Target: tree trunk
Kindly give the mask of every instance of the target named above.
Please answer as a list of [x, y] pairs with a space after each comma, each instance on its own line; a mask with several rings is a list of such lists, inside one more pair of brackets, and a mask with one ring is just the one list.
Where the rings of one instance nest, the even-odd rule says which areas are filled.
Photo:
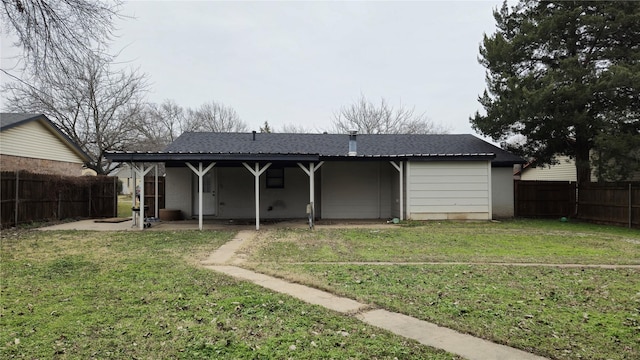
[[577, 180], [578, 186], [582, 185], [582, 184], [591, 182], [591, 170], [589, 154], [590, 154], [590, 147], [584, 144], [577, 143], [575, 156], [576, 170]]

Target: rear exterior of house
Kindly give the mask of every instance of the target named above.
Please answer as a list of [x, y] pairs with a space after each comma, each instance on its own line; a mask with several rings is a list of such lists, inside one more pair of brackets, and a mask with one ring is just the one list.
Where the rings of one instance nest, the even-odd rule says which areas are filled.
[[114, 153], [107, 156], [115, 161], [146, 163], [163, 162], [166, 170], [166, 208], [180, 210], [184, 218], [247, 219], [284, 219], [307, 218], [307, 209], [312, 208], [316, 219], [386, 219], [393, 218], [423, 220], [438, 219], [488, 220], [493, 218], [513, 216], [513, 163], [522, 163], [521, 159], [471, 135], [373, 135], [313, 134], [185, 133], [161, 153]]
[[4, 113], [0, 115], [1, 128], [0, 135], [0, 171], [26, 171], [45, 174], [81, 176], [85, 162], [89, 161], [88, 156], [75, 144], [69, 139], [45, 116], [41, 114]]

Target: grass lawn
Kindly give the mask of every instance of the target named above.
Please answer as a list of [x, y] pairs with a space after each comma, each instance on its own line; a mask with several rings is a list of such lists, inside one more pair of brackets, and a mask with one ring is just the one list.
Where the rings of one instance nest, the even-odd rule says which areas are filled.
[[326, 264], [333, 261], [344, 262], [526, 262], [604, 264], [640, 264], [640, 235], [638, 231], [611, 227], [548, 221], [514, 221], [499, 223], [432, 223], [389, 230], [370, 230], [364, 229], [270, 232], [262, 233], [258, 245], [249, 250], [250, 262], [248, 267], [321, 288], [390, 310], [399, 312], [555, 359], [640, 359], [640, 270], [511, 266], [478, 264], [472, 265], [408, 265]]
[[352, 318], [329, 311], [199, 267], [196, 261], [231, 238], [232, 232], [189, 231], [177, 232], [49, 232], [25, 231], [14, 233], [8, 229], [2, 234], [0, 275], [0, 358], [60, 358], [108, 358], [112, 359], [159, 358], [252, 358], [286, 358], [315, 359], [319, 358], [414, 359], [457, 359], [453, 355], [444, 353], [366, 325]]
[[118, 195], [118, 217], [131, 217], [132, 211], [132, 204], [131, 195]]
[[532, 262], [568, 264], [640, 264], [640, 231], [623, 228], [576, 223], [563, 223], [555, 221], [543, 221], [521, 220], [497, 223], [481, 222], [474, 223], [446, 222], [425, 223], [421, 226], [408, 226], [389, 229], [327, 229], [311, 232], [304, 230], [283, 230], [263, 234], [258, 245], [249, 251], [250, 261], [263, 262], [497, 262]]

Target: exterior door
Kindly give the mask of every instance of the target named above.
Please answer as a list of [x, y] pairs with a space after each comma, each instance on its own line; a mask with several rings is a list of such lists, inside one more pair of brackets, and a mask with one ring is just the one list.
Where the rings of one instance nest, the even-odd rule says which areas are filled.
[[[213, 216], [217, 214], [217, 186], [215, 169], [212, 169], [203, 176], [203, 216]], [[192, 195], [193, 213], [195, 217], [199, 215], [199, 192], [198, 175], [192, 174], [193, 183], [192, 190], [193, 197]]]

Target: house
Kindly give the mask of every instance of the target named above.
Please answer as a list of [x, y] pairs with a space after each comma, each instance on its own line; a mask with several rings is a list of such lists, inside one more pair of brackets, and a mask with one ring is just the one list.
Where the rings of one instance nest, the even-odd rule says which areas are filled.
[[553, 165], [537, 166], [535, 161], [528, 162], [520, 167], [514, 174], [518, 180], [533, 181], [566, 181], [577, 182], [577, 177], [576, 168], [574, 160], [567, 156], [558, 156], [557, 159], [558, 163]]
[[[122, 185], [121, 194], [127, 195], [131, 194], [135, 187], [133, 184], [133, 170], [130, 165], [125, 163], [119, 167], [110, 174], [112, 176], [116, 176]], [[136, 187], [140, 182], [139, 178], [136, 182]]]
[[525, 162], [520, 158], [471, 135], [308, 134], [260, 133], [221, 133], [189, 132], [182, 135], [161, 152], [110, 152], [105, 156], [114, 161], [131, 163], [141, 175], [149, 171], [148, 163], [165, 163], [166, 208], [181, 211], [185, 217], [197, 217], [202, 225], [202, 218], [233, 219], [255, 219], [259, 229], [259, 219], [307, 218], [306, 210], [311, 210], [317, 219], [384, 219], [393, 218], [422, 220], [466, 219], [483, 220], [513, 216], [513, 164]]
[[[530, 181], [558, 181], [577, 182], [577, 176], [575, 160], [567, 156], [557, 156], [558, 163], [553, 165], [538, 166], [535, 161], [528, 162], [520, 167], [516, 164], [516, 170], [513, 177], [517, 180]], [[626, 181], [640, 181], [640, 171], [632, 174]], [[596, 174], [596, 169], [592, 167], [590, 182], [597, 182], [598, 178]]]
[[43, 114], [13, 113], [0, 113], [0, 171], [13, 171], [22, 170], [31, 172], [49, 174], [81, 176], [83, 171], [83, 164], [91, 160], [88, 155]]

